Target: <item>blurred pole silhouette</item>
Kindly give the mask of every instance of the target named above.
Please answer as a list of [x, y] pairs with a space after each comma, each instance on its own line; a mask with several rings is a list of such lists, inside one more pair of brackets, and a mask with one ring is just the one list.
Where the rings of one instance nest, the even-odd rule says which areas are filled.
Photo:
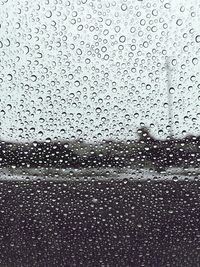
[[173, 137], [173, 128], [172, 123], [173, 125], [173, 118], [172, 120], [173, 116], [173, 97], [172, 94], [174, 93], [170, 91], [172, 91], [171, 80], [171, 72], [170, 63], [170, 59], [171, 58], [167, 57], [166, 62], [166, 73], [167, 83], [168, 99], [168, 116], [169, 132], [169, 136], [171, 140]]

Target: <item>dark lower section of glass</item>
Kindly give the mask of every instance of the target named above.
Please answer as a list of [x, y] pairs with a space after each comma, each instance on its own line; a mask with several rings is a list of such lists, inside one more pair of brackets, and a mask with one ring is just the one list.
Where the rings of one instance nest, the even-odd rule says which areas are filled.
[[200, 183], [196, 181], [138, 182], [125, 181], [93, 182], [0, 182], [0, 266], [42, 266], [88, 266], [127, 266], [182, 266], [199, 266], [200, 262]]

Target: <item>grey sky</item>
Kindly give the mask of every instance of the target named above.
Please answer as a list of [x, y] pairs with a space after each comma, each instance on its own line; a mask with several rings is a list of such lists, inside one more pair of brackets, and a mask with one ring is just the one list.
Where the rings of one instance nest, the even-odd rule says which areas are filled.
[[188, 133], [199, 133], [200, 114], [199, 101], [200, 65], [199, 61], [200, 43], [200, 4], [196, 0], [163, 1], [85, 1], [23, 1], [7, 0], [1, 1], [0, 14], [0, 85], [1, 95], [0, 109], [1, 133], [2, 139], [23, 140], [43, 140], [48, 137], [61, 139], [75, 137], [82, 137], [88, 140], [107, 138], [116, 138], [123, 139], [136, 137], [135, 131], [142, 123], [151, 127], [152, 134], [164, 139], [168, 133], [168, 119], [166, 69], [166, 57], [170, 57], [171, 83], [174, 103], [173, 108], [173, 125], [174, 133], [178, 136], [182, 136]]

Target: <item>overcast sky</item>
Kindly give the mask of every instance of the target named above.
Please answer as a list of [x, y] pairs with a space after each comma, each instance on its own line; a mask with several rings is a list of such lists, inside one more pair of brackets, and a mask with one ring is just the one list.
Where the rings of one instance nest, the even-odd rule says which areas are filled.
[[200, 4], [198, 0], [155, 1], [96, 1], [83, 0], [75, 1], [59, 1], [37, 0], [31, 1], [2, 0], [0, 6], [0, 88], [1, 92], [0, 105], [0, 130], [1, 138], [5, 140], [43, 140], [47, 138], [55, 139], [76, 138], [81, 137], [86, 140], [109, 139], [131, 139], [136, 137], [136, 130], [142, 125], [150, 126], [152, 134], [160, 138], [165, 138], [169, 134], [168, 119], [168, 89], [166, 63], [166, 58], [169, 58], [169, 69], [170, 83], [173, 103], [171, 107], [173, 116], [172, 123], [175, 136], [184, 136], [189, 133], [200, 134], [200, 109], [199, 105], [200, 87], [200, 64], [199, 60], [200, 46]]

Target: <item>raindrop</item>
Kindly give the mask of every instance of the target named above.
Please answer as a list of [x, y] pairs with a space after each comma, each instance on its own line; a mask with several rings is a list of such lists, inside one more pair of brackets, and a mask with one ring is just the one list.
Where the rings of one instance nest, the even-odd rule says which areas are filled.
[[79, 30], [77, 31], [82, 31], [83, 29], [83, 25], [81, 23], [80, 25], [78, 25], [77, 29]]
[[110, 19], [106, 19], [105, 24], [108, 26], [110, 26], [112, 22], [112, 20]]
[[172, 86], [169, 90], [170, 95], [171, 94], [174, 94], [175, 92], [175, 90]]
[[177, 62], [177, 60], [175, 59], [172, 60], [172, 65], [175, 66], [176, 66]]
[[82, 51], [79, 47], [76, 51], [77, 55], [80, 55], [78, 56], [82, 55]]
[[131, 45], [131, 50], [134, 51], [136, 50], [136, 45]]
[[121, 7], [121, 8], [122, 11], [126, 11], [127, 9], [127, 5], [126, 4], [122, 4]]
[[51, 18], [52, 16], [52, 12], [49, 10], [48, 10], [45, 15], [47, 18]]
[[139, 113], [134, 113], [134, 117], [137, 118], [139, 117]]
[[79, 87], [80, 85], [80, 83], [77, 79], [74, 83], [76, 87]]
[[10, 40], [8, 39], [6, 39], [5, 44], [6, 47], [9, 47], [10, 45]]
[[85, 61], [86, 64], [89, 64], [91, 62], [90, 58], [86, 58]]
[[99, 107], [96, 108], [96, 113], [98, 114], [102, 112], [101, 108]]
[[149, 84], [147, 84], [146, 87], [147, 90], [150, 90], [151, 89], [151, 85]]
[[11, 74], [8, 74], [8, 81], [12, 81], [13, 77]]
[[171, 8], [171, 4], [169, 3], [165, 3], [164, 7], [167, 9], [170, 9]]
[[25, 54], [28, 54], [29, 52], [29, 47], [28, 46], [24, 46], [24, 50]]
[[37, 76], [35, 75], [31, 75], [31, 79], [34, 83], [37, 79]]
[[200, 43], [200, 35], [198, 35], [195, 37], [195, 41], [198, 43]]
[[193, 64], [196, 65], [198, 64], [198, 59], [197, 58], [193, 58], [192, 61]]
[[121, 29], [120, 26], [115, 26], [115, 28], [114, 28], [117, 34]]
[[152, 14], [153, 16], [157, 16], [158, 14], [158, 12], [155, 8], [153, 11], [152, 9]]
[[131, 33], [133, 33], [137, 30], [136, 29], [135, 27], [131, 27], [130, 30]]
[[122, 44], [123, 43], [126, 41], [126, 38], [123, 34], [122, 36], [120, 36], [119, 40]]
[[11, 104], [7, 104], [7, 109], [10, 110], [11, 110], [13, 106]]
[[183, 22], [182, 19], [178, 19], [176, 22], [177, 25], [180, 26], [184, 23]]
[[180, 9], [181, 12], [184, 12], [185, 11], [185, 7], [183, 6], [181, 6]]

